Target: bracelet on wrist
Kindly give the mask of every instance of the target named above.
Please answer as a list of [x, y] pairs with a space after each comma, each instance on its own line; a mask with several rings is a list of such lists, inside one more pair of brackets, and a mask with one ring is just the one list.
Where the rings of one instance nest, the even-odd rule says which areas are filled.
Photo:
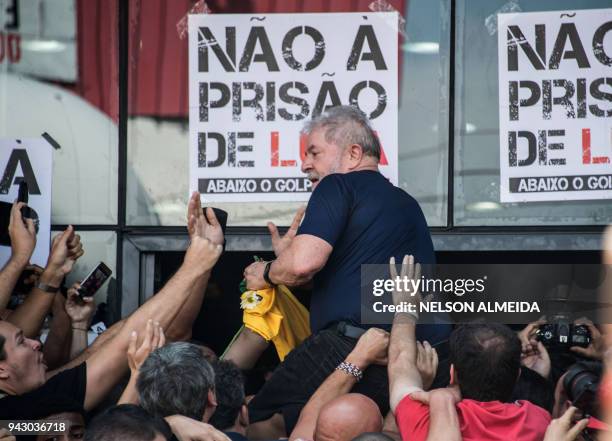
[[271, 265], [274, 261], [273, 260], [267, 262], [264, 269], [263, 278], [266, 283], [271, 286], [275, 286], [275, 285], [271, 280], [269, 276], [270, 268], [271, 270]]
[[347, 374], [352, 376], [356, 378], [359, 383], [363, 377], [363, 372], [360, 368], [353, 364], [345, 361], [342, 361], [336, 368], [336, 370], [339, 370], [344, 372]]

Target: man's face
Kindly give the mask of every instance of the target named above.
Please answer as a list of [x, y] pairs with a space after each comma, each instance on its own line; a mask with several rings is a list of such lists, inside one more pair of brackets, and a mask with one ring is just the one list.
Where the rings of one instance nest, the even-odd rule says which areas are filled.
[[5, 321], [0, 321], [0, 334], [5, 338], [4, 351], [6, 355], [6, 359], [0, 362], [0, 389], [6, 389], [12, 393], [21, 394], [35, 389], [43, 385], [46, 380], [46, 373], [47, 367], [43, 360], [43, 355], [41, 351], [41, 344], [39, 341], [26, 338], [21, 330], [13, 325]]
[[329, 174], [338, 173], [345, 173], [346, 171], [343, 166], [343, 162], [345, 150], [341, 147], [326, 141], [325, 136], [325, 129], [320, 128], [314, 130], [308, 135], [305, 156], [301, 169], [304, 173], [308, 174], [308, 178], [311, 182], [314, 189], [320, 180]]
[[64, 430], [61, 434], [51, 435], [38, 435], [35, 441], [74, 441], [83, 439], [85, 431], [85, 425], [84, 420], [81, 414], [74, 412], [63, 412], [65, 413], [56, 414], [39, 421], [47, 423], [64, 424]]

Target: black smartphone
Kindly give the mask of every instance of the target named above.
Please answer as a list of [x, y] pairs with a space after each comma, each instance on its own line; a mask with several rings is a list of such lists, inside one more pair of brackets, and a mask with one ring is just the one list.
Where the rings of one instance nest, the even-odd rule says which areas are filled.
[[78, 291], [81, 298], [86, 297], [92, 297], [106, 281], [110, 277], [112, 273], [109, 267], [102, 262], [100, 262], [88, 275], [83, 281]]
[[[28, 185], [26, 181], [21, 181], [19, 185], [17, 202], [22, 202], [27, 204], [29, 199], [29, 192]], [[26, 206], [21, 208], [21, 213], [24, 219], [24, 223], [26, 218], [34, 219], [33, 211], [30, 207]]]

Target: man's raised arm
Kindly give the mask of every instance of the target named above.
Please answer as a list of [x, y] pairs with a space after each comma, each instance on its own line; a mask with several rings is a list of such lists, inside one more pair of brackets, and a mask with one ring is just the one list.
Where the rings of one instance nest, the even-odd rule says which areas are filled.
[[[58, 291], [63, 279], [72, 269], [77, 259], [84, 254], [79, 235], [75, 234], [73, 226], [69, 226], [64, 232], [55, 236], [53, 240], [47, 264], [38, 281], [38, 285], [34, 287], [23, 303], [8, 317], [7, 321], [22, 329], [27, 338], [37, 338], [45, 318], [51, 309], [55, 295], [54, 291]], [[44, 290], [40, 288], [45, 286]]]
[[13, 204], [10, 214], [10, 218], [8, 230], [11, 241], [11, 256], [0, 272], [0, 311], [5, 309], [10, 299], [13, 290], [23, 270], [28, 264], [36, 244], [36, 234], [34, 224], [32, 219], [26, 219], [24, 223], [20, 209], [26, 205], [22, 202]]
[[189, 219], [190, 244], [187, 250], [183, 263], [179, 269], [160, 291], [134, 312], [112, 338], [105, 343], [87, 359], [87, 386], [85, 402], [85, 409], [92, 409], [101, 400], [127, 369], [126, 353], [132, 331], [136, 331], [141, 336], [145, 335], [146, 323], [151, 320], [166, 331], [166, 335], [172, 340], [188, 334], [194, 320], [182, 320], [183, 309], [194, 293], [194, 287], [205, 289], [203, 281], [208, 279], [211, 270], [221, 255], [222, 244], [213, 244], [205, 235], [206, 227], [198, 222], [205, 222], [204, 218], [196, 216]]
[[[423, 382], [417, 366], [417, 355], [416, 324], [418, 320], [418, 314], [399, 312], [394, 317], [390, 338], [388, 371], [390, 392], [390, 406], [394, 413], [397, 406], [405, 396], [416, 391], [423, 390]], [[421, 271], [419, 263], [415, 265], [413, 256], [404, 256], [400, 275], [401, 279], [419, 279]], [[421, 295], [417, 292], [413, 293], [406, 291], [393, 291], [393, 301], [396, 306], [404, 302], [416, 304], [418, 309]], [[395, 265], [395, 259], [391, 257], [390, 268], [390, 277], [395, 280], [397, 276], [397, 271]]]

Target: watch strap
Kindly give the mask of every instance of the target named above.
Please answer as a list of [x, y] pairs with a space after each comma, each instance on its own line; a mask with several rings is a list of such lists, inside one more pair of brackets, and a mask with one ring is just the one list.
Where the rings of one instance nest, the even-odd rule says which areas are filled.
[[268, 261], [265, 266], [263, 276], [264, 281], [271, 286], [275, 286], [275, 285], [271, 280], [269, 276], [271, 265], [273, 261]]

